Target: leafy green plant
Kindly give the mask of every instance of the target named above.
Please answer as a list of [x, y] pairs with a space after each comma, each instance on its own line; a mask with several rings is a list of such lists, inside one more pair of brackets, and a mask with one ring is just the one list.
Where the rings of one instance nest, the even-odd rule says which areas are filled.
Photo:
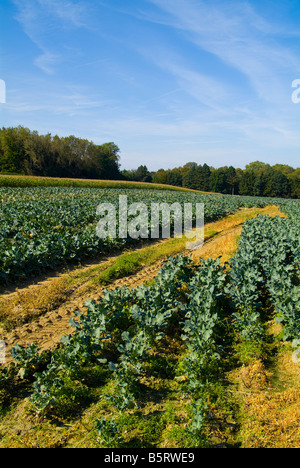
[[104, 417], [99, 418], [101, 419], [96, 419], [95, 426], [100, 445], [105, 448], [116, 448], [122, 443], [124, 439], [120, 436], [120, 432], [118, 427], [114, 419], [109, 420]]
[[260, 318], [261, 318], [259, 312], [247, 309], [242, 309], [237, 313], [233, 313], [232, 315], [234, 319], [234, 325], [236, 329], [240, 332], [240, 336], [244, 339], [249, 341], [260, 342], [264, 339], [264, 332], [262, 324]]
[[45, 364], [45, 356], [41, 353], [37, 343], [33, 343], [26, 348], [21, 346], [17, 344], [11, 349], [11, 354], [14, 360], [16, 361], [18, 369], [18, 376], [22, 379], [28, 378], [34, 374], [37, 370], [40, 365]]
[[268, 293], [269, 302], [276, 311], [277, 321], [284, 326], [284, 340], [292, 340], [298, 338], [300, 331], [300, 297], [299, 274], [299, 231], [300, 221], [299, 210], [294, 202], [281, 203], [282, 209], [288, 213], [289, 218], [259, 216], [248, 221], [244, 224], [237, 254], [230, 262], [230, 282], [227, 288], [227, 293], [230, 294], [237, 310], [234, 314], [235, 324], [240, 331], [242, 338], [259, 341], [263, 339], [263, 333], [262, 320], [260, 316], [262, 295]]
[[9, 368], [7, 367], [5, 367], [0, 369], [0, 388], [5, 386], [5, 384], [9, 381], [10, 377]]
[[186, 344], [189, 352], [184, 361], [184, 366], [188, 379], [185, 385], [189, 393], [196, 394], [202, 386], [204, 377], [206, 373], [205, 369], [213, 362], [220, 359], [220, 354], [222, 351], [222, 347], [218, 342], [218, 336], [217, 325], [221, 321], [223, 292], [224, 286], [226, 282], [226, 276], [224, 268], [220, 266], [220, 260], [214, 261], [210, 260], [201, 262], [201, 268], [194, 276], [188, 285], [190, 292], [187, 296], [189, 301], [186, 306], [185, 321], [183, 324], [183, 333], [182, 337]]
[[205, 424], [207, 406], [203, 401], [202, 399], [197, 399], [192, 405], [193, 418], [192, 423], [189, 429], [189, 432], [195, 442], [195, 446], [197, 446], [200, 442], [204, 440], [203, 434], [204, 422]]
[[113, 372], [114, 378], [117, 384], [117, 393], [113, 396], [108, 396], [108, 398], [118, 409], [122, 409], [135, 403], [135, 397], [137, 390], [138, 377], [142, 370], [144, 361], [147, 357], [147, 352], [149, 349], [148, 341], [147, 337], [143, 331], [141, 331], [132, 338], [128, 332], [123, 332], [122, 337], [123, 343], [118, 346], [118, 350], [120, 353], [119, 362], [117, 363], [109, 362], [109, 369]]

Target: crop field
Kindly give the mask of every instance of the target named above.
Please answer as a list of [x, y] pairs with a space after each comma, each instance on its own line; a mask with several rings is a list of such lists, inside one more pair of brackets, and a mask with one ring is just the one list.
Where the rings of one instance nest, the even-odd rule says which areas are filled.
[[[111, 203], [117, 206], [120, 190], [114, 189], [76, 188], [61, 187], [57, 188], [6, 188], [0, 188], [0, 277], [2, 281], [24, 277], [38, 272], [42, 269], [53, 268], [65, 261], [77, 261], [97, 253], [106, 253], [114, 249], [123, 248], [125, 244], [134, 242], [131, 238], [125, 239], [100, 239], [96, 233], [96, 226], [99, 219], [96, 214], [97, 206], [101, 203]], [[254, 203], [251, 198], [200, 194], [177, 192], [124, 189], [121, 193], [128, 196], [128, 203], [143, 202], [148, 206], [152, 203], [165, 202], [171, 204], [178, 202], [182, 205], [186, 203], [205, 203], [205, 222], [211, 222], [234, 212], [239, 208], [245, 206], [266, 206], [269, 202], [265, 199], [257, 199]]]
[[[90, 288], [90, 298], [83, 307], [73, 311], [69, 318], [70, 332], [61, 337], [59, 345], [43, 350], [39, 342], [30, 342], [25, 346], [15, 343], [11, 350], [11, 359], [0, 370], [0, 447], [80, 447], [125, 448], [300, 447], [300, 366], [300, 310], [299, 249], [300, 201], [178, 192], [123, 189], [130, 202], [205, 203], [205, 224], [228, 218], [239, 210], [263, 209], [271, 204], [278, 206], [282, 216], [255, 215], [244, 221], [233, 256], [225, 263], [218, 258], [197, 259], [186, 251], [166, 259], [154, 276], [131, 288], [124, 278], [123, 284], [105, 289], [96, 297]], [[116, 203], [121, 190], [100, 188], [40, 187], [15, 188], [2, 187], [0, 191], [0, 278], [4, 287], [29, 276], [103, 253], [136, 247], [137, 241], [120, 239], [99, 239], [95, 232], [97, 221], [96, 208], [101, 202]], [[219, 235], [212, 230], [211, 237]]]

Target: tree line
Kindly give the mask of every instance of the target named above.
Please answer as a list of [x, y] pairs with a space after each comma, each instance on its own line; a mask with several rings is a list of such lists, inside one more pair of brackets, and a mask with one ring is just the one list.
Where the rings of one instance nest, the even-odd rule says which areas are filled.
[[113, 142], [97, 145], [90, 141], [73, 136], [63, 137], [48, 135], [41, 135], [36, 131], [31, 131], [27, 128], [20, 126], [0, 129], [0, 174], [17, 174], [53, 177], [117, 180], [123, 180], [164, 184], [182, 187], [207, 192], [215, 192], [224, 194], [275, 197], [300, 198], [300, 168], [296, 169], [286, 164], [277, 164], [272, 166], [263, 162], [258, 161], [248, 164], [244, 170], [230, 166], [215, 168], [205, 163], [201, 165], [195, 162], [189, 162], [183, 166], [167, 170], [163, 169], [150, 173], [146, 165], [141, 165], [135, 170], [120, 170], [120, 151], [117, 145]]
[[161, 169], [155, 172], [149, 172], [146, 166], [141, 166], [136, 170], [122, 172], [127, 179], [131, 180], [152, 182], [162, 184], [173, 185], [206, 192], [215, 192], [224, 194], [266, 197], [300, 198], [300, 168], [295, 169], [289, 165], [279, 164], [272, 166], [263, 162], [257, 161], [247, 165], [244, 170], [230, 166], [226, 166], [218, 168], [211, 167], [206, 164], [200, 165], [194, 162], [190, 162], [181, 167], [167, 170]]
[[50, 133], [46, 135], [39, 135], [37, 131], [30, 131], [28, 128], [20, 127], [4, 128], [0, 129], [0, 173], [29, 175], [51, 177], [76, 178], [99, 179], [118, 179], [123, 178], [120, 172], [119, 155], [119, 147], [113, 143], [106, 143], [102, 145], [97, 145], [90, 141], [72, 136], [65, 137], [53, 136]]

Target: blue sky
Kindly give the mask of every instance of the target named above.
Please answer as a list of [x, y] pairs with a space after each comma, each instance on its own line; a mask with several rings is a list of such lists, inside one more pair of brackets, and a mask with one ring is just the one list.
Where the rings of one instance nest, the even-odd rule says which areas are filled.
[[179, 166], [191, 161], [217, 166], [230, 165], [242, 168], [251, 161], [260, 160], [271, 164], [282, 163], [298, 167], [300, 158], [300, 105], [292, 102], [292, 82], [300, 77], [300, 2], [271, 0], [205, 0], [0, 0], [0, 78], [6, 82], [6, 104], [0, 104], [0, 127], [23, 125], [42, 134], [73, 135], [91, 140], [98, 144], [113, 141], [120, 147], [122, 168], [131, 169], [145, 163], [150, 170]]

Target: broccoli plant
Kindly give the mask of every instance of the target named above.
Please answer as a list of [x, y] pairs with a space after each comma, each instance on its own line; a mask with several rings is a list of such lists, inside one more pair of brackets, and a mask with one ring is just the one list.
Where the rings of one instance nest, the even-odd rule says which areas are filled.
[[115, 447], [122, 443], [124, 439], [120, 436], [120, 432], [118, 427], [113, 418], [109, 420], [104, 417], [95, 420], [95, 426], [99, 442], [104, 448], [110, 448]]
[[119, 362], [117, 363], [109, 362], [109, 369], [112, 371], [117, 384], [117, 393], [113, 396], [108, 396], [108, 398], [117, 408], [122, 409], [135, 403], [135, 397], [137, 390], [137, 384], [139, 380], [139, 376], [143, 368], [143, 363], [147, 357], [147, 353], [149, 348], [147, 335], [142, 331], [140, 331], [132, 338], [128, 332], [123, 332], [122, 336], [123, 344], [118, 345], [118, 350], [120, 353]]

